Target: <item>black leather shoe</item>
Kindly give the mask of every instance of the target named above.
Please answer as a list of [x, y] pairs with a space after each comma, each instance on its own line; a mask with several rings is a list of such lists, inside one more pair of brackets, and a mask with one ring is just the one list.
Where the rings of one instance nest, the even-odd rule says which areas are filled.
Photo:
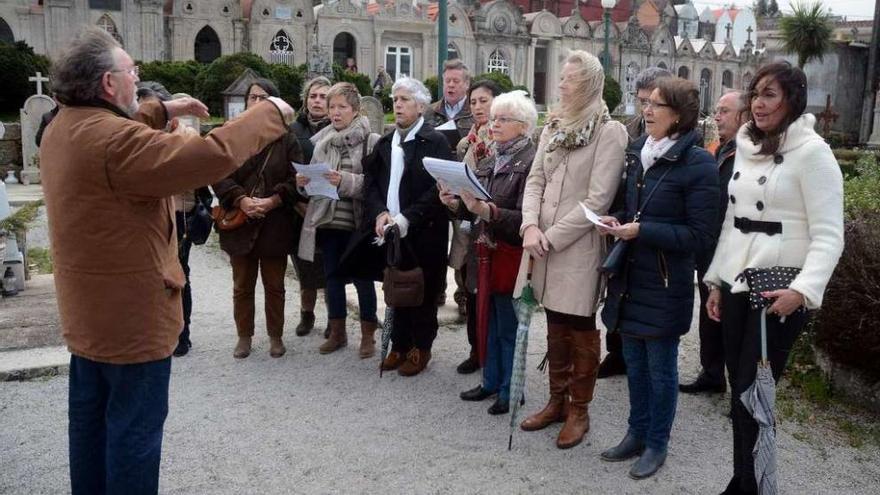
[[177, 357], [181, 357], [186, 355], [189, 351], [192, 345], [190, 341], [186, 340], [184, 341], [179, 341], [178, 345], [173, 352], [173, 356]]
[[600, 458], [605, 461], [612, 462], [619, 462], [627, 460], [640, 455], [645, 450], [644, 443], [635, 437], [632, 433], [628, 431], [623, 440], [616, 446], [601, 453]]
[[708, 393], [706, 394], [723, 393], [726, 391], [726, 385], [723, 380], [721, 382], [711, 378], [705, 373], [701, 373], [691, 384], [680, 384], [679, 387], [680, 392], [690, 394]]
[[720, 495], [740, 495], [744, 493], [740, 488], [740, 478], [734, 476], [730, 481], [725, 489]]
[[472, 374], [480, 369], [479, 362], [471, 356], [466, 359], [458, 365], [456, 369], [457, 373], [462, 374]]
[[295, 332], [297, 336], [305, 336], [309, 334], [312, 330], [314, 326], [315, 320], [315, 316], [314, 312], [310, 311], [302, 311], [300, 321], [297, 326]]
[[487, 410], [488, 414], [493, 415], [498, 415], [507, 414], [509, 411], [509, 401], [501, 401], [500, 399], [496, 399], [496, 401]]
[[650, 477], [656, 473], [664, 463], [667, 455], [665, 451], [659, 451], [650, 448], [646, 448], [637, 461], [634, 463], [629, 472], [629, 476], [634, 479], [639, 480]]
[[460, 394], [460, 398], [465, 401], [481, 401], [493, 396], [497, 393], [489, 391], [485, 389], [480, 385], [479, 385], [474, 388], [461, 393]]
[[622, 355], [608, 353], [600, 364], [598, 372], [598, 378], [605, 378], [617, 375], [626, 375], [626, 366]]

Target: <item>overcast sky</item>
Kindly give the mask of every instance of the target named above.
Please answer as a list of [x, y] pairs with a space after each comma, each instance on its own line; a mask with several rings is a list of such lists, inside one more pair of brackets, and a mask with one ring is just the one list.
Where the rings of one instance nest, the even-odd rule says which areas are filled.
[[[824, 5], [831, 8], [832, 12], [837, 15], [847, 16], [855, 20], [873, 19], [873, 15], [875, 0], [823, 0]], [[718, 8], [733, 3], [744, 5], [750, 5], [753, 0], [732, 0], [728, 1], [720, 0], [694, 0], [694, 3], [700, 13], [707, 6]], [[789, 10], [789, 5], [796, 2], [798, 0], [777, 0], [780, 9], [784, 11]]]

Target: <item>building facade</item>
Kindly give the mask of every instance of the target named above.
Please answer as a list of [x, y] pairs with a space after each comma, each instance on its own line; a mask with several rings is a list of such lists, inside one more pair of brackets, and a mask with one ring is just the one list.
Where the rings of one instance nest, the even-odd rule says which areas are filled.
[[[43, 54], [54, 57], [83, 25], [97, 25], [114, 35], [136, 60], [195, 60], [207, 63], [218, 57], [244, 51], [258, 54], [271, 63], [307, 64], [319, 56], [340, 63], [351, 56], [361, 72], [373, 76], [381, 65], [393, 76], [406, 75], [422, 79], [437, 73], [438, 4], [419, 0], [369, 0], [229, 0], [0, 0], [0, 41], [23, 40]], [[600, 0], [514, 0], [449, 0], [447, 57], [460, 58], [476, 73], [498, 71], [509, 75], [514, 83], [529, 87], [539, 105], [548, 105], [557, 99], [557, 78], [567, 49], [585, 49], [601, 57], [608, 35], [613, 77], [620, 82], [625, 97], [618, 113], [633, 112], [635, 75], [649, 66], [661, 66], [700, 85], [704, 110], [708, 111], [725, 87], [739, 87], [749, 81], [762, 57], [751, 37], [741, 45], [734, 44], [731, 37], [722, 41], [694, 37], [693, 9], [658, 0], [621, 0], [611, 12], [607, 34]]]

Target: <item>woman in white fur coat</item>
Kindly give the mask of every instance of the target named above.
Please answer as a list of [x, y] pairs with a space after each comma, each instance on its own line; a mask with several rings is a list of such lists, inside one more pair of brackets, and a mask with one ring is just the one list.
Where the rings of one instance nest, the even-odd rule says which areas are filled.
[[820, 307], [825, 289], [843, 249], [843, 181], [839, 166], [830, 148], [814, 130], [815, 116], [805, 113], [807, 94], [806, 78], [803, 71], [785, 62], [769, 64], [758, 71], [748, 91], [753, 119], [739, 130], [733, 176], [729, 184], [729, 205], [716, 252], [704, 280], [711, 288], [706, 308], [710, 317], [722, 323], [726, 365], [730, 379], [734, 445], [734, 464], [733, 477], [723, 494], [757, 493], [752, 451], [758, 435], [758, 426], [741, 402], [740, 396], [754, 381], [760, 353], [760, 333], [761, 311], [749, 306], [748, 285], [740, 274], [748, 268], [794, 267], [801, 269], [788, 288], [762, 293], [773, 302], [767, 311], [768, 355], [775, 381], [782, 375], [792, 346], [808, 320], [809, 312]]

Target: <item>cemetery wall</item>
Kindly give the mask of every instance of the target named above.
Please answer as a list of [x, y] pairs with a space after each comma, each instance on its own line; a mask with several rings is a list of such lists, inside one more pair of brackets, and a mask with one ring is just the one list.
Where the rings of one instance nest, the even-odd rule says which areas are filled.
[[7, 169], [11, 168], [20, 169], [22, 164], [21, 127], [19, 123], [4, 123], [5, 131], [4, 137], [0, 137], [0, 168], [4, 173], [4, 177]]

